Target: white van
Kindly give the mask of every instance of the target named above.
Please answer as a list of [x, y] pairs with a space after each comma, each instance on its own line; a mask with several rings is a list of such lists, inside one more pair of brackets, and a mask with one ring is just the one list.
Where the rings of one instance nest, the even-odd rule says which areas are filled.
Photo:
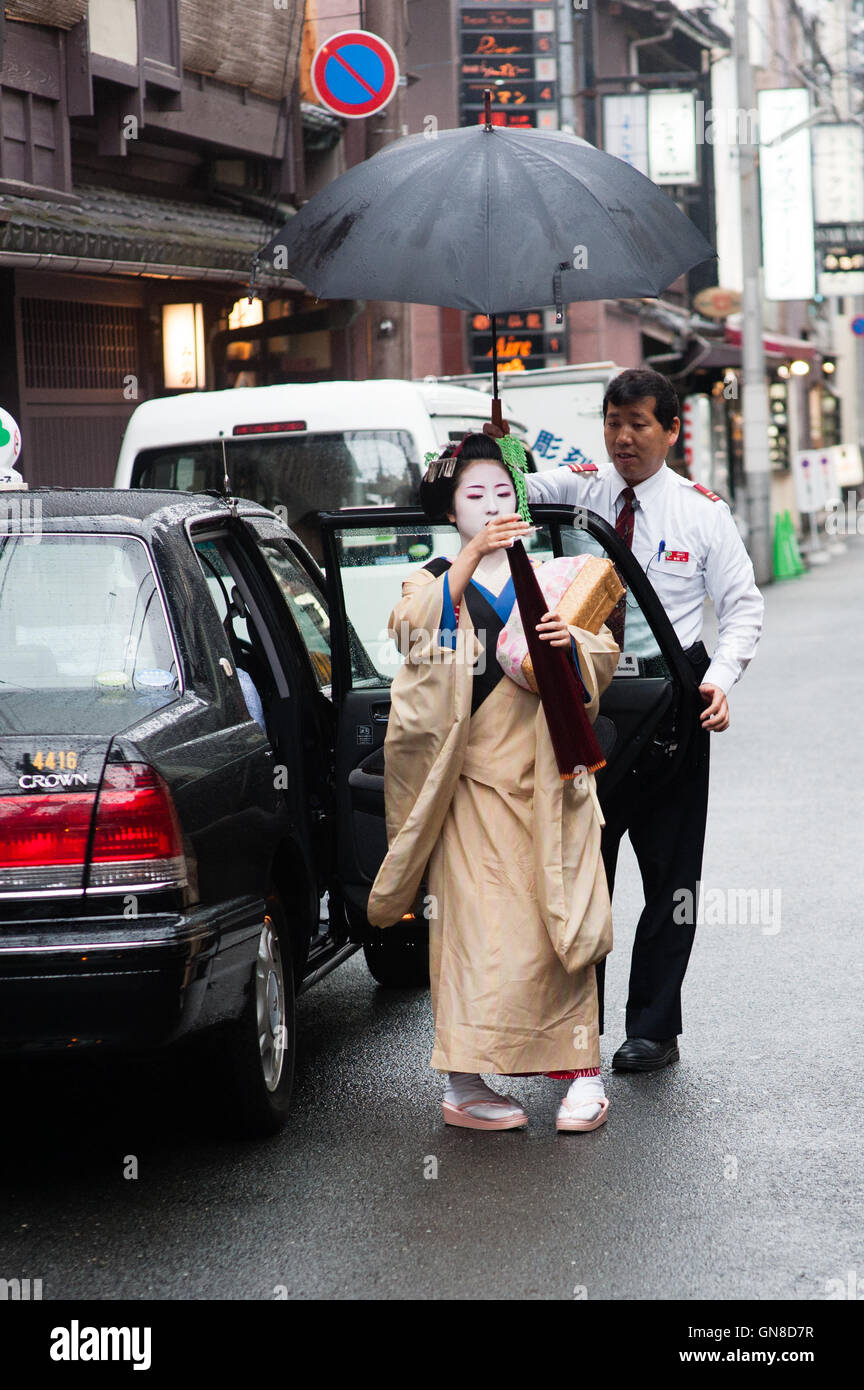
[[[114, 486], [198, 491], [223, 488], [223, 440], [232, 493], [275, 509], [318, 556], [313, 513], [348, 506], [415, 505], [426, 454], [490, 420], [490, 398], [480, 391], [443, 383], [382, 380], [293, 384], [191, 393], [144, 402], [131, 416], [120, 451]], [[514, 432], [525, 434], [514, 421]]]
[[[531, 449], [538, 470], [552, 469], [567, 463], [604, 465], [608, 457], [605, 445], [602, 406], [605, 390], [611, 381], [622, 369], [611, 360], [541, 369], [509, 372], [499, 378], [512, 407], [527, 431], [527, 444]], [[442, 385], [460, 385], [489, 392], [493, 389], [491, 374], [443, 378]]]

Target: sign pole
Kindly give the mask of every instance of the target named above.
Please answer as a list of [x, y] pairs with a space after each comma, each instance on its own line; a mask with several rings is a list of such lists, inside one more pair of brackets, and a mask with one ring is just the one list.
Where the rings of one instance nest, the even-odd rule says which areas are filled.
[[[369, 375], [376, 379], [410, 379], [412, 374], [411, 327], [411, 305], [394, 301], [369, 302], [366, 312], [370, 326]], [[405, 70], [405, 16], [406, 6], [387, 0], [366, 0], [364, 7], [364, 26], [387, 42], [395, 55], [401, 72]], [[401, 138], [405, 119], [405, 87], [399, 87], [389, 106], [380, 114], [369, 119], [366, 126], [366, 158], [371, 157], [395, 139]]]
[[[755, 143], [749, 138], [739, 145], [741, 197], [741, 229], [743, 285], [742, 308], [742, 403], [744, 468], [749, 552], [753, 561], [757, 583], [764, 584], [774, 579], [771, 528], [771, 483], [769, 437], [769, 409], [765, 370], [760, 273], [761, 265], [761, 231], [758, 182], [758, 152]], [[749, 17], [747, 0], [735, 0], [734, 48], [736, 63], [738, 107], [743, 112], [752, 111], [754, 104], [754, 88], [749, 45]], [[749, 119], [742, 122], [749, 137], [751, 133]]]

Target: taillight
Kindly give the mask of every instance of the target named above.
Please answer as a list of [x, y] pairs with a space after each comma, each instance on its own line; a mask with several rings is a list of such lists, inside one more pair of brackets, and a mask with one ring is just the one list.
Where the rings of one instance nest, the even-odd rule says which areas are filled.
[[0, 894], [24, 895], [29, 892], [73, 892], [82, 890], [95, 805], [87, 889], [103, 892], [133, 888], [178, 887], [187, 884], [187, 869], [180, 826], [167, 785], [152, 768], [138, 763], [106, 766], [98, 793], [49, 793], [0, 798]]
[[87, 888], [181, 886], [188, 882], [181, 830], [168, 788], [155, 770], [143, 764], [109, 765], [105, 769], [98, 796]]
[[81, 888], [95, 794], [91, 792], [76, 792], [0, 797], [0, 893], [23, 893], [42, 890], [73, 890]]
[[235, 425], [232, 432], [234, 436], [241, 436], [263, 434], [304, 431], [307, 431], [307, 423], [301, 419], [296, 421], [259, 423]]

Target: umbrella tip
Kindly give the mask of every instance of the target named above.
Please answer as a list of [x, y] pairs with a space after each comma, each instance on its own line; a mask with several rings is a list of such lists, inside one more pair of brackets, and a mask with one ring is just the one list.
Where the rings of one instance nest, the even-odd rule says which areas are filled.
[[491, 89], [484, 89], [484, 104], [485, 126], [486, 131], [493, 131], [491, 111]]

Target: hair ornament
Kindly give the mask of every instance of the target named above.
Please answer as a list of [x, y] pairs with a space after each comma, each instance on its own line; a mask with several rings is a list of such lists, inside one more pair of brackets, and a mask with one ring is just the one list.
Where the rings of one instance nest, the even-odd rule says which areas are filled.
[[525, 477], [527, 470], [527, 456], [521, 440], [511, 434], [506, 434], [497, 440], [505, 465], [512, 478], [518, 503], [517, 510], [522, 519], [533, 526], [533, 519], [529, 510]]
[[434, 482], [440, 478], [448, 478], [453, 476], [458, 458], [462, 448], [464, 440], [459, 443], [457, 448], [451, 452], [452, 445], [445, 446], [445, 450], [440, 453], [431, 450], [425, 454], [424, 461], [427, 466], [423, 481], [430, 483]]

